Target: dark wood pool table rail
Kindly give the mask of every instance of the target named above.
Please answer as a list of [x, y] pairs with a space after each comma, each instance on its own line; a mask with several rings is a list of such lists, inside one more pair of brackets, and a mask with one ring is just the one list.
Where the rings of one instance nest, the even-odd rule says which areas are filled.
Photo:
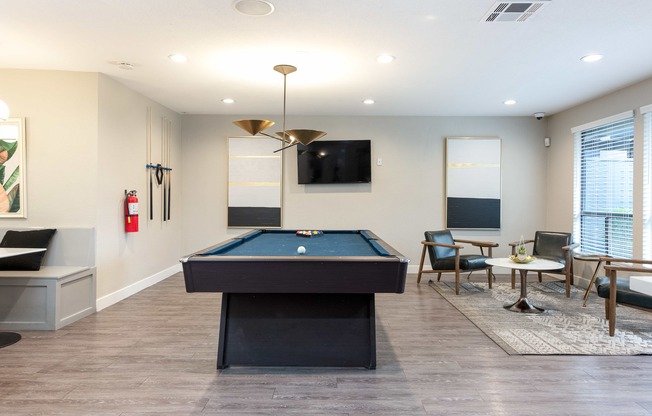
[[244, 242], [254, 231], [213, 246], [181, 259], [187, 292], [262, 293], [404, 293], [407, 270], [409, 260], [393, 248], [370, 232], [365, 231], [391, 255], [387, 256], [250, 256], [202, 255], [226, 244]]

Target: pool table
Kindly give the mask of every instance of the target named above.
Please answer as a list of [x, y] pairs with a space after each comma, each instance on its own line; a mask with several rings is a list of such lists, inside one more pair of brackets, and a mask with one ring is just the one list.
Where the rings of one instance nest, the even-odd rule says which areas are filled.
[[[225, 368], [231, 365], [254, 366], [299, 366], [376, 367], [375, 293], [404, 293], [408, 260], [369, 230], [334, 230], [310, 237], [298, 236], [295, 230], [260, 230], [252, 231], [197, 252], [181, 259], [187, 292], [222, 292], [222, 299], [217, 358], [217, 368]], [[299, 245], [305, 248], [305, 254], [298, 254]]]

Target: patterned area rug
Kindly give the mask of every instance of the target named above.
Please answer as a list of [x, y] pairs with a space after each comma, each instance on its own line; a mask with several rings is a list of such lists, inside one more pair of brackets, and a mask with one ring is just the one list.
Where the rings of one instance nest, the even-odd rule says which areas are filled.
[[652, 355], [652, 313], [619, 306], [617, 311], [616, 332], [614, 337], [608, 336], [608, 323], [604, 318], [604, 300], [592, 293], [586, 307], [582, 307], [583, 290], [572, 288], [571, 297], [566, 299], [564, 285], [562, 281], [542, 282], [528, 282], [528, 299], [535, 305], [546, 310], [540, 314], [527, 314], [508, 311], [501, 306], [518, 301], [520, 289], [518, 283], [515, 290], [507, 283], [496, 283], [489, 290], [487, 283], [461, 282], [460, 295], [455, 295], [454, 282], [429, 282], [428, 284], [510, 355], [545, 355], [560, 354], [583, 355]]

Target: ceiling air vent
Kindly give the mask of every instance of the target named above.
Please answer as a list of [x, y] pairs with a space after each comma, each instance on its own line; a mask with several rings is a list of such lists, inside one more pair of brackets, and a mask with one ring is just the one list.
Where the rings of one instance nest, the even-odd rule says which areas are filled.
[[520, 2], [497, 2], [491, 7], [489, 11], [482, 19], [482, 21], [489, 22], [521, 22], [525, 21], [548, 4], [552, 0], [538, 0], [540, 1]]

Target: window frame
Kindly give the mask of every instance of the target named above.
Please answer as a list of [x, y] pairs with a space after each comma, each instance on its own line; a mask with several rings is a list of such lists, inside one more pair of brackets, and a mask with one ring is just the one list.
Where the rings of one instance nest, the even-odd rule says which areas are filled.
[[[628, 111], [576, 127], [571, 130], [574, 136], [574, 172], [573, 225], [574, 241], [580, 243], [580, 252], [631, 258], [633, 254], [634, 174], [634, 111]], [[629, 176], [623, 179], [627, 183], [624, 208], [626, 212], [619, 212], [613, 209], [615, 203], [622, 197], [608, 192], [609, 190], [620, 189], [617, 185], [624, 182], [611, 177], [612, 173]], [[629, 170], [618, 169], [616, 164], [624, 160], [619, 158], [610, 159], [607, 152], [622, 152], [627, 151], [625, 161], [629, 161]], [[625, 134], [624, 139], [617, 139], [610, 143], [599, 143], [605, 133]], [[600, 167], [607, 166], [607, 172], [602, 180], [596, 176], [588, 176], [595, 165]], [[592, 220], [594, 232], [589, 232]], [[594, 159], [596, 152], [600, 155], [598, 160]], [[602, 218], [603, 226], [599, 225]], [[625, 143], [626, 139], [632, 143]], [[587, 208], [592, 203], [593, 207]], [[595, 204], [599, 205], [596, 210]]]

